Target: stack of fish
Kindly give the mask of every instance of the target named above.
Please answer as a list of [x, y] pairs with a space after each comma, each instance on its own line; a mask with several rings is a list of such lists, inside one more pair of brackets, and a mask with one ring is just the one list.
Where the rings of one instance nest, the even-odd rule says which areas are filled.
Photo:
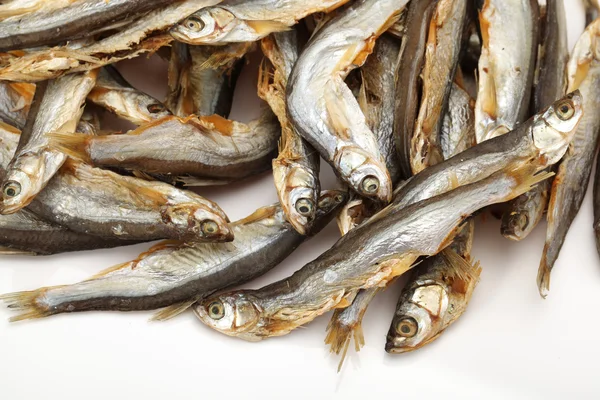
[[[365, 343], [360, 323], [372, 298], [402, 275], [408, 275], [389, 329], [385, 351], [398, 353], [415, 350], [438, 338], [466, 309], [482, 269], [470, 256], [474, 232], [473, 214], [494, 205], [491, 212], [502, 215], [502, 236], [522, 241], [547, 214], [547, 237], [537, 279], [541, 295], [547, 296], [552, 269], [587, 187], [600, 127], [600, 22], [597, 2], [586, 1], [588, 27], [569, 56], [563, 0], [509, 0], [189, 0], [70, 0], [66, 1], [14, 0], [0, 4], [0, 180], [0, 254], [46, 255], [69, 251], [113, 247], [166, 238], [132, 261], [113, 267], [79, 283], [0, 296], [16, 314], [13, 321], [91, 310], [159, 310], [154, 319], [165, 320], [191, 308], [206, 326], [252, 342], [283, 335], [334, 309], [325, 342], [343, 359], [353, 339], [357, 350]], [[229, 183], [271, 170], [280, 203], [260, 208], [246, 218], [231, 223], [219, 206], [188, 188]], [[254, 291], [234, 288], [272, 269], [336, 217], [342, 236], [331, 248], [287, 278]], [[112, 64], [155, 51], [168, 60], [168, 97], [162, 102], [132, 87]], [[260, 48], [264, 56], [258, 76], [258, 93], [268, 106], [257, 120], [244, 124], [230, 119], [233, 89], [247, 54]], [[97, 113], [102, 108], [138, 126], [127, 133], [109, 131]], [[321, 157], [335, 172], [343, 189], [321, 190], [319, 179]], [[594, 193], [596, 235], [600, 251], [600, 184], [597, 178]]]

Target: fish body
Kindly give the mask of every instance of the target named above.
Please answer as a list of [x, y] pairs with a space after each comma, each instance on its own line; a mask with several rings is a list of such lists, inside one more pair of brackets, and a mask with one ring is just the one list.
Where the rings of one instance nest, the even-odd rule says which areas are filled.
[[376, 38], [397, 20], [407, 1], [387, 1], [359, 0], [341, 12], [316, 32], [300, 56], [293, 70], [288, 84], [287, 99], [289, 117], [297, 131], [331, 164], [338, 175], [355, 191], [364, 196], [386, 202], [391, 199], [392, 183], [383, 158], [378, 148], [375, 136], [369, 127], [357, 101], [343, 80], [351, 70], [362, 65], [371, 52]]
[[87, 99], [93, 103], [106, 109], [112, 112], [118, 116], [135, 124], [140, 125], [167, 116], [171, 114], [160, 101], [132, 87], [120, 74], [117, 69], [112, 66], [105, 66], [100, 71], [95, 85], [88, 95]]
[[479, 87], [476, 105], [476, 131], [478, 143], [503, 134], [514, 129], [520, 123], [527, 119], [529, 111], [531, 91], [534, 75], [537, 45], [537, 29], [539, 18], [538, 0], [488, 0], [483, 2], [479, 14], [482, 41], [482, 50], [479, 62]]
[[[545, 18], [543, 26], [543, 34], [538, 51], [538, 62], [534, 90], [534, 105], [536, 112], [543, 109], [565, 94], [567, 88], [566, 69], [569, 58], [569, 51], [567, 37], [567, 24], [563, 1], [559, 0], [547, 0]], [[548, 202], [551, 179], [543, 182], [531, 191], [512, 201], [503, 215], [501, 231], [504, 236], [512, 240], [521, 240], [528, 236], [542, 219]]]
[[97, 69], [86, 73], [75, 74], [37, 85], [34, 103], [28, 117], [26, 125], [20, 138], [20, 142], [14, 157], [7, 169], [2, 188], [2, 201], [0, 205], [0, 213], [9, 214], [17, 211], [28, 205], [32, 200], [46, 185], [66, 160], [66, 155], [49, 147], [49, 134], [56, 133], [70, 134], [75, 131], [83, 110], [83, 106], [86, 97], [95, 84], [97, 73]]
[[300, 234], [305, 234], [309, 231], [314, 220], [320, 188], [319, 175], [320, 158], [317, 152], [296, 132], [289, 119], [286, 104], [286, 89], [289, 76], [298, 57], [300, 44], [296, 30], [292, 30], [285, 32], [275, 33], [261, 40], [261, 47], [266, 58], [261, 67], [258, 95], [267, 102], [281, 124], [281, 138], [279, 142], [279, 153], [277, 158], [272, 162], [275, 185], [279, 199], [288, 220]]
[[600, 111], [600, 87], [597, 83], [600, 79], [600, 18], [589, 25], [576, 44], [567, 68], [568, 78], [568, 90], [580, 90], [583, 96], [583, 117], [564, 157], [560, 164], [555, 178], [552, 184], [550, 199], [548, 207], [546, 240], [538, 273], [537, 283], [542, 297], [546, 297], [549, 291], [550, 275], [572, 222], [580, 209], [588, 185], [594, 158], [597, 150], [600, 127], [600, 120], [596, 117]]
[[206, 8], [195, 13], [171, 29], [171, 35], [178, 41], [191, 44], [220, 44], [238, 42], [251, 42], [259, 40], [272, 33], [285, 31], [305, 17], [311, 14], [326, 11], [330, 11], [348, 2], [348, 0], [229, 0], [215, 7]]
[[[287, 221], [279, 204], [261, 208], [248, 217], [233, 224], [236, 241], [231, 243], [196, 244], [176, 242], [160, 243], [141, 255], [135, 260], [112, 268], [85, 281], [71, 285], [43, 288], [35, 291], [3, 296], [11, 308], [17, 308], [22, 314], [12, 320], [44, 317], [58, 313], [97, 310], [109, 310], [130, 311], [154, 309], [176, 305], [171, 309], [161, 313], [161, 317], [170, 317], [174, 311], [179, 312], [192, 305], [194, 301], [220, 289], [241, 284], [267, 272], [293, 252], [307, 237], [296, 232]], [[331, 220], [333, 213], [344, 202], [346, 195], [339, 191], [326, 191], [320, 196], [316, 227], [318, 231]]]
[[26, 83], [5, 82], [0, 82], [0, 120], [19, 129], [23, 129], [25, 125], [27, 117], [35, 92], [35, 85]]

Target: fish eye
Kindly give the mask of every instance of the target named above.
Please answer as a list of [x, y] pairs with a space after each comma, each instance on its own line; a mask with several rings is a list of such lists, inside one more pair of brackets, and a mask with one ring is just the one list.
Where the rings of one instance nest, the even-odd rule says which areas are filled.
[[184, 23], [185, 27], [191, 30], [196, 31], [202, 31], [205, 27], [205, 22], [200, 18], [194, 16], [190, 16], [192, 17], [187, 18]]
[[314, 209], [314, 204], [312, 200], [305, 198], [300, 198], [295, 204], [295, 208], [298, 213], [306, 217], [311, 215]]
[[418, 329], [418, 325], [415, 319], [411, 317], [405, 317], [400, 320], [396, 323], [395, 329], [397, 334], [403, 337], [409, 338], [414, 337], [417, 333]]
[[208, 305], [207, 309], [209, 317], [214, 320], [219, 320], [223, 318], [225, 314], [225, 310], [222, 302], [218, 301], [213, 301]]
[[567, 100], [562, 102], [556, 107], [558, 117], [562, 120], [564, 121], [568, 120], [574, 115], [575, 111], [573, 104], [569, 101]]
[[201, 223], [201, 230], [204, 234], [208, 235], [212, 235], [218, 232], [218, 225], [215, 221], [211, 220], [206, 220]]
[[344, 199], [344, 196], [340, 194], [339, 194], [335, 196], [334, 199], [337, 203], [341, 203]]
[[374, 176], [368, 176], [363, 179], [361, 183], [361, 187], [364, 192], [368, 194], [374, 194], [378, 191], [380, 184], [380, 182], [378, 178]]
[[165, 109], [164, 105], [158, 103], [154, 103], [147, 106], [148, 113], [149, 112], [153, 114], [163, 112]]
[[21, 186], [18, 182], [14, 181], [9, 181], [4, 185], [3, 189], [3, 193], [5, 197], [12, 198], [19, 195], [21, 192]]

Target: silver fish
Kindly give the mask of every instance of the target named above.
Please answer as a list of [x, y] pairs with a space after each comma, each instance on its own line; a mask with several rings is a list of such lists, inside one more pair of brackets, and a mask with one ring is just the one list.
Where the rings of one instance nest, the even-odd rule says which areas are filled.
[[[231, 291], [204, 299], [196, 309], [197, 315], [208, 326], [222, 333], [250, 341], [257, 341], [271, 337], [284, 335], [330, 310], [347, 307], [359, 290], [382, 286], [410, 269], [419, 256], [437, 254], [449, 244], [467, 216], [485, 206], [513, 198], [530, 189], [532, 185], [548, 177], [548, 172], [535, 176], [536, 166], [528, 165], [516, 171], [502, 171], [488, 178], [437, 197], [423, 201], [381, 218], [376, 215], [368, 222], [352, 230], [341, 238], [333, 247], [286, 279], [274, 283], [260, 289]], [[213, 309], [218, 309], [220, 313], [214, 314]]]
[[35, 85], [26, 83], [19, 83], [2, 81], [0, 84], [0, 120], [19, 129], [23, 129], [25, 125], [27, 116], [35, 93]]
[[49, 134], [58, 132], [66, 134], [74, 133], [83, 110], [83, 105], [86, 97], [95, 84], [97, 73], [97, 69], [86, 73], [75, 74], [37, 85], [34, 101], [16, 153], [7, 170], [6, 176], [2, 185], [2, 200], [0, 204], [0, 213], [5, 214], [13, 213], [28, 205], [32, 200], [46, 185], [66, 160], [66, 155], [49, 147]]
[[256, 48], [254, 43], [239, 43], [223, 46], [192, 46], [177, 42], [172, 45], [169, 67], [169, 94], [166, 102], [174, 114], [181, 117], [186, 117], [192, 114], [206, 116], [216, 114], [227, 118], [231, 110], [235, 85], [243, 64], [244, 55]]
[[53, 146], [74, 158], [82, 159], [99, 167], [113, 167], [137, 170], [152, 174], [165, 174], [175, 176], [187, 175], [217, 181], [230, 181], [244, 178], [269, 169], [281, 131], [278, 123], [270, 110], [265, 110], [260, 118], [247, 124], [227, 120], [217, 115], [201, 117], [191, 116], [185, 119], [173, 116], [169, 116], [144, 125], [126, 134], [118, 134], [97, 136], [53, 134]]
[[112, 35], [90, 44], [76, 45], [69, 43], [65, 45], [46, 49], [28, 51], [23, 55], [0, 53], [0, 80], [26, 81], [34, 82], [57, 77], [64, 74], [93, 69], [122, 60], [135, 57], [141, 54], [155, 51], [164, 46], [168, 45], [173, 39], [165, 31], [184, 18], [203, 8], [217, 4], [222, 0], [181, 0], [163, 8], [152, 11]]
[[265, 58], [260, 70], [258, 95], [267, 102], [278, 118], [282, 128], [278, 157], [272, 162], [275, 185], [279, 199], [288, 220], [300, 234], [305, 234], [309, 231], [314, 220], [320, 188], [319, 175], [320, 158], [318, 153], [295, 131], [288, 117], [286, 105], [286, 88], [289, 75], [297, 59], [299, 51], [298, 35], [294, 29], [286, 32], [275, 33], [261, 40], [261, 46]]
[[[543, 25], [543, 34], [538, 51], [538, 63], [534, 89], [534, 106], [537, 112], [543, 109], [566, 93], [566, 69], [569, 58], [569, 53], [567, 37], [567, 23], [563, 0], [547, 0], [545, 17]], [[526, 238], [542, 219], [548, 202], [551, 180], [546, 180], [531, 191], [512, 201], [503, 215], [501, 231], [506, 238], [517, 241]]]
[[440, 133], [443, 123], [443, 118], [448, 107], [448, 101], [452, 85], [452, 79], [456, 73], [463, 40], [466, 35], [468, 4], [468, 0], [439, 0], [431, 19], [425, 55], [425, 61], [422, 73], [422, 90], [421, 103], [411, 140], [411, 164], [412, 172], [416, 174], [429, 166], [444, 160], [440, 150]]
[[357, 101], [343, 80], [351, 70], [363, 64], [375, 45], [375, 39], [397, 20], [407, 1], [376, 0], [359, 0], [339, 13], [314, 35], [300, 56], [293, 70], [288, 84], [287, 99], [289, 117], [297, 131], [318, 150], [325, 160], [331, 164], [338, 175], [354, 190], [364, 196], [387, 202], [391, 199], [392, 189], [391, 179], [373, 133], [369, 128]]
[[[190, 307], [195, 301], [221, 289], [241, 284], [265, 273], [277, 265], [297, 248], [307, 237], [296, 232], [287, 222], [280, 206], [275, 205], [261, 208], [248, 217], [236, 222], [233, 227], [236, 242], [216, 244], [193, 244], [177, 242], [160, 243], [141, 255], [137, 259], [106, 270], [85, 281], [71, 285], [52, 287], [0, 296], [12, 308], [19, 312], [11, 321], [44, 317], [60, 313], [96, 310], [112, 310], [129, 311], [154, 309], [168, 307], [157, 315], [156, 319], [170, 318]], [[345, 201], [346, 195], [339, 191], [326, 191], [320, 196], [315, 232], [325, 226], [331, 219], [334, 212]]]
[[171, 115], [162, 102], [132, 87], [113, 66], [106, 66], [101, 69], [94, 87], [86, 98], [93, 103], [110, 111], [118, 116], [135, 124], [140, 125], [166, 116]]
[[229, 0], [217, 6], [203, 9], [190, 16], [171, 29], [171, 35], [178, 41], [191, 44], [219, 44], [237, 42], [250, 42], [259, 40], [275, 32], [285, 31], [305, 17], [311, 14], [324, 11], [330, 11], [348, 2], [348, 0]]
[[537, 29], [539, 17], [538, 0], [485, 0], [479, 12], [479, 20], [483, 42], [481, 56], [479, 60], [479, 88], [475, 111], [477, 139], [478, 143], [509, 132], [526, 119], [528, 114], [535, 67], [537, 43]]
[[[545, 298], [549, 291], [550, 275], [572, 222], [577, 215], [586, 192], [595, 154], [597, 150], [600, 127], [600, 120], [596, 117], [600, 111], [600, 88], [597, 83], [600, 78], [600, 18], [589, 25], [576, 44], [567, 68], [568, 78], [568, 90], [580, 90], [583, 96], [583, 107], [584, 115], [565, 156], [561, 162], [552, 186], [548, 208], [546, 240], [538, 273], [537, 281], [541, 297]], [[571, 111], [565, 107], [562, 111], [565, 118], [571, 115]]]
[[440, 139], [439, 143], [443, 158], [448, 159], [468, 149], [476, 144], [474, 118], [474, 108], [475, 102], [464, 89], [456, 83], [453, 83], [448, 104], [448, 109], [444, 117], [440, 135]]

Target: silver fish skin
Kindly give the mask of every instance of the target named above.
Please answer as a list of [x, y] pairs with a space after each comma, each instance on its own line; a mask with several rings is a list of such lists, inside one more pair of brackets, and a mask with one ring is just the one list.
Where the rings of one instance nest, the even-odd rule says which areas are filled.
[[446, 249], [438, 255], [425, 260], [422, 264], [415, 268], [413, 275], [403, 290], [398, 302], [392, 323], [388, 333], [385, 348], [387, 353], [403, 353], [416, 350], [435, 340], [464, 313], [468, 304], [474, 289], [478, 283], [481, 270], [477, 264], [472, 265], [450, 249]]
[[[307, 237], [296, 232], [286, 220], [280, 206], [276, 205], [261, 208], [248, 217], [233, 224], [236, 241], [231, 243], [195, 244], [176, 242], [160, 243], [141, 255], [135, 260], [111, 268], [85, 281], [71, 285], [43, 288], [30, 292], [24, 292], [0, 296], [9, 306], [20, 312], [12, 321], [43, 317], [59, 313], [98, 310], [113, 310], [126, 311], [145, 310], [169, 307], [158, 314], [157, 319], [169, 318], [190, 307], [195, 301], [221, 289], [241, 284], [265, 273], [277, 265], [297, 248]], [[339, 191], [325, 191], [320, 198], [315, 232], [325, 226], [346, 198], [346, 193]]]
[[[483, 42], [481, 56], [479, 62], [479, 87], [476, 105], [476, 131], [478, 143], [511, 131], [520, 123], [527, 119], [529, 110], [531, 91], [534, 75], [538, 35], [537, 28], [539, 21], [539, 8], [537, 0], [488, 0], [484, 2], [478, 14]], [[506, 29], [509, 25], [512, 29]]]
[[220, 44], [238, 42], [251, 42], [259, 40], [272, 33], [285, 31], [305, 17], [314, 13], [331, 11], [348, 2], [348, 0], [228, 0], [218, 6], [203, 9], [190, 16], [171, 29], [170, 33], [178, 41], [191, 44]]
[[186, 117], [192, 114], [206, 116], [216, 114], [228, 119], [231, 109], [236, 82], [244, 62], [244, 55], [255, 49], [255, 43], [238, 43], [222, 46], [193, 46], [182, 43], [176, 42], [172, 45], [169, 66], [169, 94], [166, 102], [174, 114], [181, 117]]
[[163, 174], [175, 176], [189, 175], [195, 177], [216, 180], [232, 181], [253, 175], [269, 169], [276, 149], [281, 130], [279, 124], [270, 110], [265, 110], [260, 118], [247, 124], [227, 120], [217, 115], [202, 117], [191, 116], [184, 119], [174, 116], [170, 116], [151, 122], [125, 134], [116, 134], [100, 136], [72, 135], [53, 135], [53, 146], [74, 158], [79, 158], [98, 167], [110, 167], [130, 169], [151, 174]]
[[[564, 157], [560, 164], [555, 178], [552, 184], [550, 199], [548, 207], [546, 240], [538, 273], [537, 281], [540, 294], [544, 299], [548, 294], [550, 282], [550, 275], [570, 227], [580, 208], [585, 195], [593, 165], [593, 160], [597, 150], [600, 127], [600, 120], [596, 117], [600, 111], [600, 88], [597, 83], [600, 78], [600, 18], [589, 25], [576, 44], [567, 68], [568, 78], [568, 90], [580, 90], [583, 96], [583, 117]], [[569, 115], [570, 110], [565, 110]]]
[[422, 73], [422, 87], [421, 104], [411, 140], [411, 167], [414, 175], [429, 166], [444, 160], [440, 148], [440, 133], [448, 106], [448, 102], [452, 86], [452, 80], [456, 73], [464, 37], [467, 33], [469, 0], [439, 0], [434, 11], [429, 27], [429, 31], [425, 54], [425, 62]]
[[68, 134], [75, 132], [77, 125], [82, 113], [85, 99], [95, 83], [98, 71], [93, 70], [85, 73], [75, 74], [37, 85], [33, 106], [28, 116], [28, 120], [21, 136], [19, 146], [13, 159], [7, 169], [6, 175], [2, 185], [2, 199], [0, 205], [0, 213], [5, 214], [13, 213], [28, 205], [32, 200], [46, 185], [66, 160], [66, 155], [49, 147], [49, 134], [58, 132]]
[[319, 154], [296, 132], [289, 119], [286, 104], [286, 89], [289, 75], [298, 57], [300, 46], [296, 29], [273, 34], [261, 40], [261, 47], [265, 58], [260, 69], [259, 78], [258, 95], [267, 102], [272, 110], [278, 118], [281, 125], [281, 138], [279, 142], [279, 152], [277, 158], [272, 161], [274, 182], [280, 202], [289, 221], [299, 233], [305, 234], [309, 231], [314, 221], [320, 189], [319, 173], [320, 161]]
[[125, 80], [115, 67], [109, 65], [102, 68], [99, 73], [96, 83], [94, 87], [87, 96], [87, 100], [101, 107], [106, 109], [120, 117], [133, 123], [139, 125], [156, 120], [171, 114], [163, 103], [149, 95], [134, 88]]
[[5, 21], [0, 26], [0, 51], [28, 48], [57, 44], [63, 41], [86, 36], [95, 30], [121, 19], [126, 19], [135, 14], [141, 15], [153, 9], [170, 4], [172, 0], [79, 0], [60, 8], [36, 11], [23, 15], [20, 19]]
[[[256, 290], [240, 290], [227, 292], [204, 299], [196, 311], [203, 323], [222, 333], [250, 341], [257, 341], [272, 337], [284, 335], [330, 310], [347, 307], [360, 289], [366, 289], [385, 285], [394, 278], [408, 271], [419, 256], [437, 254], [450, 243], [466, 216], [488, 205], [506, 201], [519, 195], [541, 180], [549, 177], [548, 173], [535, 176], [536, 166], [528, 165], [516, 171], [502, 171], [488, 178], [437, 197], [423, 201], [381, 218], [376, 215], [367, 223], [355, 228], [345, 235], [330, 249], [288, 278]], [[222, 310], [222, 315], [215, 316], [211, 311], [216, 306]]]
[[376, 0], [359, 0], [339, 13], [313, 36], [299, 58], [293, 70], [288, 84], [287, 97], [288, 113], [295, 128], [321, 155], [334, 169], [339, 177], [358, 193], [366, 197], [376, 199], [387, 203], [391, 200], [392, 188], [391, 179], [377, 145], [375, 136], [369, 127], [356, 99], [343, 80], [351, 70], [362, 65], [372, 50], [376, 38], [397, 20], [407, 1]]
[[93, 69], [146, 53], [156, 51], [161, 47], [169, 45], [173, 39], [165, 31], [184, 18], [203, 8], [218, 4], [222, 0], [180, 0], [172, 3], [168, 6], [152, 11], [112, 35], [95, 42], [74, 47], [70, 42], [63, 46], [31, 51], [22, 56], [17, 56], [13, 54], [0, 54], [0, 80], [35, 82], [58, 77], [65, 74]]
[[[567, 82], [566, 69], [569, 58], [569, 50], [567, 38], [567, 23], [563, 0], [547, 0], [545, 18], [543, 25], [543, 34], [538, 51], [538, 65], [536, 69], [536, 76], [534, 90], [534, 107], [538, 112], [565, 94]], [[528, 236], [542, 219], [548, 202], [551, 180], [546, 180], [531, 191], [512, 201], [503, 215], [501, 231], [506, 238], [518, 241]]]
[[35, 85], [26, 83], [18, 83], [2, 81], [0, 83], [0, 120], [19, 129], [23, 129], [25, 125], [27, 117], [35, 92]]
[[440, 148], [444, 159], [448, 159], [468, 149], [476, 144], [474, 119], [474, 106], [475, 102], [464, 89], [457, 84], [453, 82], [448, 104], [448, 109], [444, 117], [440, 135]]

